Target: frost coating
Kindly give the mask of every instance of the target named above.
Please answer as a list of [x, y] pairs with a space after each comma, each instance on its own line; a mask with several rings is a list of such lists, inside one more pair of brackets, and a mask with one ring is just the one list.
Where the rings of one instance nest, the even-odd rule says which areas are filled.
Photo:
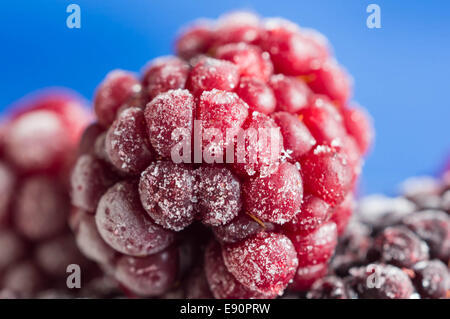
[[194, 178], [191, 170], [185, 166], [174, 164], [171, 162], [158, 161], [150, 165], [141, 175], [139, 186], [139, 192], [141, 201], [144, 208], [156, 223], [168, 229], [179, 231], [193, 222], [195, 213], [193, 203], [194, 198], [193, 193], [193, 188]]
[[158, 252], [169, 246], [174, 241], [174, 234], [154, 224], [142, 208], [140, 204], [136, 183], [124, 181], [116, 184], [107, 191], [102, 197], [99, 203], [95, 217], [97, 226], [101, 236], [108, 244], [116, 250], [124, 254], [134, 256], [147, 256]]
[[265, 294], [270, 294], [281, 295], [289, 282], [294, 277], [298, 264], [298, 260], [292, 242], [285, 236], [281, 234], [262, 232], [240, 243], [225, 245], [223, 249], [223, 256], [226, 267], [240, 283], [249, 289]]

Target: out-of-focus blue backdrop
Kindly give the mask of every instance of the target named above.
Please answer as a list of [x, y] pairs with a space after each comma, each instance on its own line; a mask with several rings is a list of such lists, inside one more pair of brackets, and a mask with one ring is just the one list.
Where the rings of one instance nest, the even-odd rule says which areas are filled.
[[[64, 86], [72, 88], [91, 100], [95, 87], [110, 69], [119, 68], [139, 71], [146, 62], [155, 57], [171, 53], [174, 37], [181, 26], [198, 17], [214, 18], [224, 12], [236, 9], [248, 9], [265, 16], [282, 16], [307, 27], [316, 28], [328, 37], [340, 62], [348, 69], [355, 79], [355, 100], [366, 107], [374, 117], [377, 133], [376, 144], [366, 163], [363, 184], [364, 193], [393, 191], [398, 183], [412, 175], [436, 173], [450, 149], [450, 79], [450, 1], [366, 1], [356, 0], [264, 1], [260, 0], [226, 1], [196, 0], [186, 1], [160, 0], [106, 0], [102, 1], [82, 0], [53, 0], [25, 1], [2, 2], [0, 13], [0, 111], [6, 110], [12, 102], [33, 90], [50, 86]], [[366, 24], [366, 8], [371, 2], [381, 6], [381, 29], [367, 29]], [[81, 29], [66, 28], [66, 8], [71, 2], [81, 6]]]

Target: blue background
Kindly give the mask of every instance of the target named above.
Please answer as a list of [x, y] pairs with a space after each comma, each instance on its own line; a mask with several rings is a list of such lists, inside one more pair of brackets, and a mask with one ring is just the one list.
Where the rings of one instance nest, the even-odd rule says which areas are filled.
[[[115, 0], [94, 1], [90, 0], [49, 0], [33, 1], [5, 1], [0, 8], [0, 110], [4, 111], [14, 101], [33, 90], [49, 86], [64, 86], [72, 88], [91, 100], [96, 86], [106, 73], [114, 67], [138, 71], [146, 62], [155, 57], [168, 54], [172, 51], [173, 40], [180, 26], [198, 17], [214, 18], [224, 12], [234, 9], [250, 9], [264, 16], [283, 16], [304, 26], [317, 29], [328, 37], [340, 62], [348, 69], [355, 79], [355, 100], [366, 107], [374, 117], [377, 134], [375, 146], [365, 165], [363, 188], [364, 193], [393, 191], [398, 183], [409, 176], [436, 173], [449, 153], [450, 85], [450, 1], [372, 1], [381, 6], [382, 29], [370, 29], [366, 28], [366, 8], [370, 1], [347, 0], [275, 1], [217, 1], [191, 0], [187, 1]], [[72, 2], [81, 6], [82, 29], [66, 28], [66, 6]]]

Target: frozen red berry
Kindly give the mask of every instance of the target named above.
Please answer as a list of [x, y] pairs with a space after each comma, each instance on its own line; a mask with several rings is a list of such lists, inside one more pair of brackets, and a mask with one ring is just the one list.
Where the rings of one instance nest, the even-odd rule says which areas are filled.
[[337, 231], [336, 226], [333, 222], [329, 222], [322, 225], [316, 229], [308, 233], [308, 232], [291, 233], [289, 236], [296, 250], [299, 264], [299, 267], [318, 264], [325, 263], [333, 256], [337, 243]]
[[94, 108], [99, 123], [106, 127], [110, 125], [114, 120], [119, 109], [124, 103], [136, 93], [141, 90], [141, 86], [137, 78], [131, 73], [120, 70], [114, 70], [109, 73], [98, 88], [94, 100]]
[[266, 177], [255, 177], [243, 183], [243, 195], [244, 205], [246, 212], [264, 221], [280, 224], [288, 222], [299, 212], [303, 197], [303, 184], [299, 169], [294, 165], [286, 162], [281, 164], [276, 172]]
[[178, 38], [176, 42], [176, 53], [181, 57], [187, 60], [193, 57], [198, 54], [204, 53], [208, 50], [212, 43], [213, 39], [212, 40], [213, 33], [212, 28], [209, 22], [202, 19], [192, 26], [188, 27]]
[[171, 288], [175, 281], [178, 268], [178, 258], [177, 251], [173, 246], [166, 250], [150, 256], [142, 258], [133, 257], [124, 255], [118, 259], [115, 270], [115, 278], [130, 291], [140, 296], [151, 297], [160, 295], [166, 292]]
[[275, 110], [276, 104], [276, 100], [273, 92], [271, 88], [267, 84], [260, 80], [256, 78], [246, 77], [242, 77], [238, 86], [236, 89], [236, 92], [242, 100], [243, 100], [248, 104], [250, 112], [255, 111], [265, 114], [270, 114]]
[[324, 200], [333, 206], [343, 201], [350, 188], [352, 180], [352, 170], [343, 158], [335, 151], [331, 148], [323, 145], [317, 145], [314, 149], [304, 156], [301, 162], [302, 168], [302, 175], [306, 191], [311, 193]]
[[205, 250], [205, 273], [209, 287], [215, 298], [220, 299], [258, 299], [273, 298], [277, 295], [268, 295], [255, 291], [249, 289], [238, 281], [236, 279], [228, 270], [223, 260], [221, 246], [216, 242], [212, 241]]
[[248, 115], [248, 105], [243, 101], [234, 93], [216, 90], [203, 92], [199, 100], [196, 118], [200, 123], [202, 129], [203, 145], [204, 152], [211, 157], [221, 158], [223, 155], [223, 149], [231, 142], [231, 138], [237, 135]]
[[308, 129], [302, 121], [301, 118], [293, 114], [289, 114], [288, 112], [277, 112], [270, 115], [274, 120], [280, 129], [283, 137], [283, 144], [286, 151], [291, 159], [297, 161], [305, 154], [309, 152], [313, 148], [316, 143], [316, 141]]
[[128, 181], [130, 182], [123, 181], [116, 184], [107, 191], [102, 197], [98, 205], [95, 217], [98, 230], [103, 239], [115, 250], [124, 254], [140, 257], [150, 255], [161, 251], [169, 246], [174, 241], [174, 234], [170, 231], [164, 229], [153, 222], [142, 207], [139, 199], [138, 186], [136, 182]]
[[259, 47], [240, 42], [242, 43], [232, 43], [219, 47], [215, 52], [215, 58], [229, 61], [235, 64], [238, 68], [240, 76], [258, 79], [264, 82], [268, 80], [273, 71], [273, 67], [268, 53], [262, 51]]
[[[171, 90], [156, 97], [152, 102], [147, 105], [145, 112], [145, 117], [147, 125], [149, 139], [153, 147], [159, 155], [167, 158], [172, 156], [172, 159], [177, 159], [173, 155], [187, 156], [190, 162], [191, 143], [191, 139], [193, 127], [193, 119], [196, 106], [193, 96], [186, 90]], [[188, 154], [175, 153], [175, 147], [180, 141], [188, 141]]]
[[290, 240], [282, 234], [262, 232], [252, 237], [247, 239], [239, 243], [225, 245], [223, 252], [224, 262], [227, 268], [230, 272], [242, 285], [251, 290], [266, 294], [280, 295], [294, 275], [298, 265], [298, 261], [294, 247]]
[[164, 228], [179, 231], [186, 227], [193, 222], [195, 216], [194, 203], [193, 204], [194, 196], [193, 190], [194, 182], [194, 178], [192, 170], [186, 166], [174, 164], [168, 161], [158, 161], [150, 165], [141, 175], [139, 186], [139, 192], [141, 201], [144, 208], [153, 220]]
[[257, 41], [260, 36], [260, 26], [259, 17], [251, 12], [237, 11], [222, 16], [218, 19], [214, 35], [214, 43], [215, 45], [240, 42], [251, 43]]
[[282, 73], [295, 76], [309, 74], [316, 68], [323, 64], [329, 55], [328, 48], [321, 41], [317, 41], [317, 37], [313, 37], [308, 33], [302, 33], [300, 29], [292, 23], [281, 19], [267, 19], [264, 24], [264, 30], [262, 34], [260, 44], [262, 48], [270, 53], [273, 64], [277, 73]]
[[274, 93], [276, 100], [276, 107], [278, 111], [285, 111], [291, 113], [296, 113], [308, 105], [311, 92], [307, 85], [301, 80], [297, 78], [293, 77], [286, 76], [282, 74], [276, 74], [271, 77], [269, 83]]
[[142, 83], [143, 89], [145, 93], [150, 101], [159, 94], [174, 89], [183, 89], [186, 83], [189, 71], [189, 64], [181, 59], [172, 56], [171, 56], [154, 59], [144, 72]]
[[238, 215], [242, 205], [241, 200], [241, 186], [239, 180], [226, 168], [206, 166], [198, 168], [195, 173], [196, 179], [195, 189], [196, 195], [196, 209], [202, 222], [208, 225], [215, 226], [223, 225], [229, 222]]
[[198, 60], [190, 72], [188, 82], [188, 89], [196, 96], [200, 96], [205, 91], [210, 91], [214, 89], [226, 91], [233, 91], [239, 82], [239, 71], [237, 66], [229, 61], [216, 59], [208, 57], [203, 57]]
[[352, 90], [352, 80], [346, 71], [336, 62], [332, 60], [328, 60], [319, 67], [319, 68], [312, 70], [312, 74], [308, 83], [309, 87], [316, 93], [325, 95], [340, 105], [345, 105], [351, 96]]
[[101, 197], [106, 190], [113, 184], [115, 179], [113, 175], [109, 170], [105, 163], [95, 158], [92, 155], [86, 154], [79, 157], [72, 172], [71, 181], [71, 194], [72, 204], [89, 212], [94, 212]]
[[300, 111], [300, 116], [302, 120], [319, 144], [325, 144], [331, 146], [340, 146], [343, 139], [347, 136], [341, 115], [332, 103], [325, 97], [316, 95], [311, 98], [309, 106]]
[[139, 108], [132, 107], [123, 111], [112, 124], [105, 137], [105, 150], [108, 157], [112, 164], [119, 170], [124, 173], [137, 174], [147, 167], [154, 156], [147, 135], [147, 128], [143, 111]]
[[66, 226], [66, 221], [69, 211], [69, 200], [61, 185], [53, 180], [43, 176], [31, 177], [24, 181], [20, 187], [15, 201], [13, 218], [17, 228], [22, 235], [32, 240], [40, 240], [49, 238], [62, 232]]
[[[244, 178], [255, 176], [265, 177], [275, 172], [278, 168], [282, 156], [284, 152], [283, 143], [283, 138], [281, 134], [280, 129], [272, 118], [264, 114], [254, 111], [249, 117], [242, 127], [242, 129], [237, 136], [235, 145], [233, 150], [234, 154], [234, 162], [232, 165], [233, 171]], [[229, 154], [227, 148], [227, 159]]]
[[10, 162], [24, 172], [53, 172], [58, 171], [64, 165], [68, 158], [68, 150], [73, 149], [69, 134], [63, 122], [56, 113], [45, 110], [37, 110], [22, 115], [13, 121], [10, 125], [5, 138], [6, 143], [5, 148], [6, 155]]
[[323, 200], [315, 196], [308, 194], [304, 198], [299, 211], [289, 222], [283, 225], [284, 229], [291, 233], [308, 232], [319, 227], [320, 225], [329, 220], [332, 214], [332, 210], [329, 204]]
[[47, 111], [56, 115], [62, 122], [72, 144], [77, 143], [81, 134], [91, 118], [87, 111], [86, 102], [79, 96], [75, 93], [66, 89], [58, 88], [56, 89], [47, 89], [35, 94], [31, 94], [30, 98], [26, 97], [17, 103], [18, 110], [14, 109], [13, 114], [13, 121], [21, 117], [26, 114], [33, 113], [39, 111]]
[[95, 217], [89, 214], [83, 212], [79, 212], [80, 215], [78, 224], [75, 230], [74, 229], [76, 242], [79, 249], [86, 257], [92, 260], [101, 264], [107, 264], [113, 261], [116, 253], [103, 239], [100, 234], [95, 221]]

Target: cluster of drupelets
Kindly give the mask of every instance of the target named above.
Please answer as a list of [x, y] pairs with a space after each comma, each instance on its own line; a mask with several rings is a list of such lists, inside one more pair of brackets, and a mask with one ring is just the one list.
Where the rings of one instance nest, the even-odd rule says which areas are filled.
[[[108, 282], [103, 280], [95, 265], [87, 259], [79, 252], [74, 237], [67, 224], [70, 209], [69, 186], [70, 169], [76, 157], [76, 152], [80, 135], [90, 120], [87, 110], [79, 98], [66, 91], [49, 91], [19, 102], [10, 115], [1, 123], [0, 142], [0, 298], [57, 298], [79, 296], [101, 296], [100, 289]], [[70, 290], [66, 284], [67, 267], [72, 264], [78, 265], [82, 271], [80, 282], [87, 289], [79, 290]]]
[[[167, 293], [185, 297], [246, 298], [273, 298], [283, 295], [284, 291], [306, 291], [318, 279], [327, 274], [329, 261], [352, 213], [354, 201], [353, 192], [360, 174], [363, 156], [370, 146], [372, 135], [370, 120], [361, 108], [349, 106], [351, 79], [333, 57], [326, 39], [315, 31], [304, 29], [284, 19], [261, 19], [253, 14], [240, 12], [224, 16], [215, 21], [201, 21], [186, 29], [176, 41], [177, 56], [167, 56], [150, 61], [139, 78], [128, 71], [116, 70], [109, 73], [97, 89], [94, 101], [96, 122], [87, 128], [82, 138], [79, 157], [72, 174], [72, 204], [78, 208], [70, 219], [81, 251], [121, 283], [128, 294], [146, 297], [164, 297]], [[201, 150], [213, 152], [217, 161], [211, 164], [193, 161], [191, 149], [176, 148], [181, 140], [195, 140], [195, 121], [201, 122]], [[208, 133], [209, 128], [222, 137], [233, 136], [241, 130], [250, 132], [242, 146], [245, 161], [226, 161], [224, 157], [229, 147], [238, 145], [234, 138], [221, 139]], [[266, 140], [255, 136], [263, 129], [276, 129]], [[174, 163], [174, 150], [187, 162]], [[274, 157], [269, 145], [278, 145], [281, 151]]]

